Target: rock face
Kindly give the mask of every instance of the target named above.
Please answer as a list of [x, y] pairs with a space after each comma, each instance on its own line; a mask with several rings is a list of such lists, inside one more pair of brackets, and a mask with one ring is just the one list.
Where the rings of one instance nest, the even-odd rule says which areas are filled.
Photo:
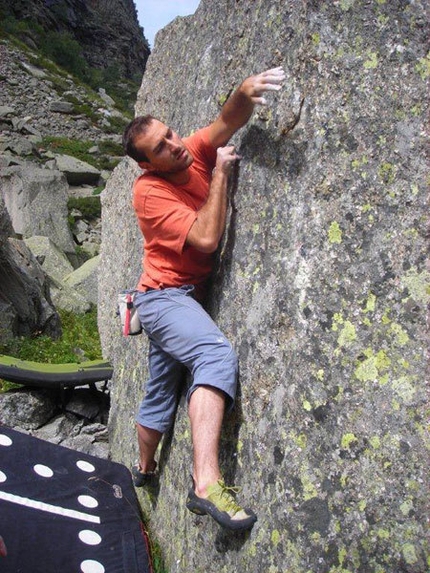
[[68, 183], [75, 186], [89, 184], [97, 185], [100, 178], [100, 171], [91, 165], [83, 161], [68, 155], [58, 155], [55, 160], [57, 169], [64, 173]]
[[98, 271], [100, 255], [97, 256], [93, 257], [87, 261], [77, 269], [64, 278], [64, 283], [79, 294], [86, 300], [97, 306], [98, 298]]
[[13, 233], [9, 216], [0, 194], [0, 270], [0, 343], [4, 343], [14, 336], [30, 336], [42, 332], [55, 338], [61, 334], [61, 327], [59, 317], [51, 302], [47, 278], [35, 257], [24, 242], [11, 237]]
[[68, 187], [65, 175], [59, 171], [43, 169], [31, 164], [23, 166], [14, 166], [2, 169], [0, 173], [1, 192], [12, 222], [15, 233], [27, 238], [36, 235], [42, 235], [51, 238], [54, 243], [66, 253], [73, 257], [75, 253], [75, 246], [72, 234], [67, 223], [67, 214]]
[[109, 403], [108, 396], [99, 390], [90, 390], [86, 388], [76, 388], [70, 395], [70, 390], [65, 392], [64, 402], [59, 391], [48, 389], [31, 390], [23, 387], [0, 394], [0, 418], [3, 424], [17, 430], [50, 442], [81, 451], [103, 458], [108, 458], [109, 450], [107, 438], [108, 434], [106, 426]]
[[[192, 457], [186, 408], [182, 397], [173, 436], [167, 436], [160, 455], [161, 489], [154, 501], [142, 494], [140, 499], [163, 550], [169, 570], [201, 573], [244, 572], [423, 572], [426, 568], [425, 516], [427, 468], [425, 416], [425, 318], [429, 272], [425, 265], [426, 203], [424, 131], [429, 62], [425, 46], [424, 2], [343, 0], [330, 3], [260, 0], [253, 3], [203, 0], [194, 17], [177, 20], [158, 35], [137, 102], [136, 113], [153, 113], [184, 136], [214, 118], [233, 87], [245, 76], [282, 64], [288, 76], [285, 85], [234, 139], [243, 159], [232, 189], [232, 208], [211, 296], [212, 314], [235, 346], [240, 358], [240, 395], [235, 413], [226, 418], [222, 447], [222, 467], [228, 482], [243, 486], [242, 499], [259, 514], [250, 536], [225, 535], [209, 518], [195, 518], [184, 509]], [[130, 465], [138, 452], [133, 421], [146, 375], [146, 338], [122, 339], [115, 314], [116, 292], [134, 285], [140, 271], [141, 241], [131, 206], [131, 184], [139, 169], [126, 159], [118, 166], [103, 195], [103, 235], [99, 301], [100, 326], [105, 354], [113, 361], [115, 374], [110, 421], [112, 458]]]
[[0, 0], [0, 7], [13, 14], [16, 19], [29, 19], [39, 23], [45, 30], [69, 33], [82, 47], [84, 56], [89, 65], [96, 68], [106, 69], [114, 64], [118, 67], [123, 76], [130, 78], [144, 71], [146, 62], [150, 52], [148, 43], [138, 22], [136, 9], [133, 0], [93, 0], [89, 1], [75, 0], [37, 0], [33, 2], [28, 2], [20, 0]]
[[[73, 275], [74, 270], [73, 266], [65, 254], [55, 243], [45, 236], [33, 236], [25, 240], [25, 243], [40, 263], [42, 269], [46, 277], [49, 288], [50, 295], [53, 303], [57, 309], [62, 309], [80, 314], [88, 312], [95, 297], [88, 298], [87, 293], [78, 292], [75, 288], [73, 284], [67, 284], [66, 279], [69, 275]], [[80, 271], [81, 267], [79, 267], [76, 272], [84, 275], [88, 280], [87, 273]], [[96, 275], [96, 268], [92, 274]], [[95, 275], [92, 280], [97, 280]]]

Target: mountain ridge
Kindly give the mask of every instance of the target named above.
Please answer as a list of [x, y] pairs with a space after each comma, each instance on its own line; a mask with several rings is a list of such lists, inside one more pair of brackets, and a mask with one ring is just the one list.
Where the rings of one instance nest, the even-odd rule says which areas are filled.
[[40, 43], [40, 33], [38, 33], [38, 25], [46, 32], [70, 35], [82, 48], [82, 55], [89, 66], [106, 71], [114, 63], [123, 77], [130, 79], [140, 77], [144, 72], [150, 51], [149, 45], [138, 22], [137, 13], [133, 0], [93, 0], [86, 2], [79, 0], [36, 0], [32, 2], [21, 0], [0, 0], [0, 15], [4, 18], [12, 17], [22, 23], [31, 23], [31, 33], [22, 33], [22, 39], [34, 47]]

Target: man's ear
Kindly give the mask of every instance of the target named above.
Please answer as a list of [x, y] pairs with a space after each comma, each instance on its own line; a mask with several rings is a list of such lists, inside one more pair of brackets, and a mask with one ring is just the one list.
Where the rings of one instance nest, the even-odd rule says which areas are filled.
[[138, 162], [139, 167], [147, 171], [151, 171], [154, 169], [151, 164], [150, 162], [146, 161], [140, 161], [142, 162]]

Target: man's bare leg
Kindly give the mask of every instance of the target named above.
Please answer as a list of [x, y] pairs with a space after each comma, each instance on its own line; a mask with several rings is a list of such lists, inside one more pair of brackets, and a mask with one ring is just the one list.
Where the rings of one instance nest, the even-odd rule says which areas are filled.
[[193, 475], [195, 486], [195, 493], [200, 497], [206, 497], [206, 486], [216, 483], [221, 477], [218, 458], [221, 429], [225, 406], [225, 396], [223, 392], [215, 388], [207, 386], [199, 386], [193, 393], [190, 400], [189, 408], [193, 445], [194, 468]]
[[217, 483], [221, 478], [218, 459], [221, 428], [225, 406], [225, 396], [223, 392], [212, 387], [202, 386], [193, 391], [189, 406], [194, 452], [194, 488], [189, 490], [186, 506], [189, 511], [199, 515], [209, 515], [224, 528], [237, 531], [251, 528], [257, 519], [256, 515], [251, 510], [240, 507], [223, 483]]
[[156, 467], [155, 457], [155, 453], [162, 436], [162, 433], [158, 431], [141, 425], [138, 422], [136, 425], [137, 429], [139, 450], [139, 456], [140, 470], [142, 473], [146, 473], [154, 471]]

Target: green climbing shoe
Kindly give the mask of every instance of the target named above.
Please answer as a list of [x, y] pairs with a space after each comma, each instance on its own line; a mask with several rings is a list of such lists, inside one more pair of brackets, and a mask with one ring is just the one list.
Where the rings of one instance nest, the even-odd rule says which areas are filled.
[[197, 496], [194, 489], [194, 485], [189, 491], [186, 503], [186, 507], [192, 512], [199, 515], [204, 515], [208, 514], [218, 523], [223, 527], [230, 530], [241, 530], [250, 529], [256, 521], [257, 517], [252, 510], [240, 507], [236, 502], [232, 494], [238, 492], [238, 488], [228, 487], [224, 484], [223, 480], [219, 480], [214, 484], [207, 487], [208, 498], [201, 498]]

